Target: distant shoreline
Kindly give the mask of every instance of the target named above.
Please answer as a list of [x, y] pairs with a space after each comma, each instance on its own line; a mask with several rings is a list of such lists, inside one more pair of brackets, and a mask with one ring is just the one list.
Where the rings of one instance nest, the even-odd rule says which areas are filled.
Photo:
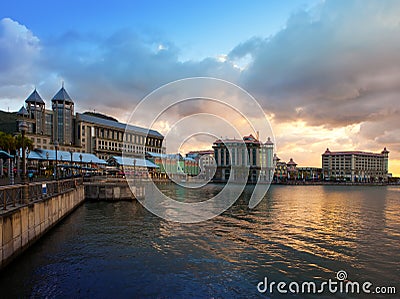
[[[400, 186], [400, 182], [398, 183], [365, 183], [347, 182], [343, 182], [321, 181], [317, 181], [313, 182], [307, 181], [306, 182], [300, 181], [292, 181], [290, 182], [271, 182], [271, 185], [294, 186], [330, 186]], [[153, 180], [154, 183], [173, 183], [173, 181], [169, 179], [164, 179], [160, 180]], [[227, 184], [227, 182], [215, 181], [211, 180], [210, 183], [219, 184], [224, 185], [222, 184]], [[255, 183], [246, 183], [248, 186], [255, 185]], [[243, 184], [240, 182], [232, 182], [235, 184]], [[265, 182], [259, 182], [262, 184], [268, 184]], [[190, 180], [189, 182], [186, 183], [190, 183]]]
[[300, 182], [278, 183], [272, 182], [271, 185], [278, 185], [299, 186], [311, 186], [318, 185], [337, 186], [400, 186], [400, 183], [363, 183], [343, 182]]

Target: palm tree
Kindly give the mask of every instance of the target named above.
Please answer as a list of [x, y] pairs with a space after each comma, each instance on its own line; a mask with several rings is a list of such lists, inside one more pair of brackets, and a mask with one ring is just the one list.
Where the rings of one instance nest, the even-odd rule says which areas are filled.
[[[19, 134], [14, 137], [15, 143], [15, 149], [18, 149], [22, 147], [22, 136], [23, 135]], [[33, 143], [31, 139], [26, 137], [24, 139], [24, 143], [25, 149], [33, 150]]]
[[16, 141], [13, 137], [13, 136], [0, 131], [0, 149], [9, 153], [14, 152], [16, 148]]

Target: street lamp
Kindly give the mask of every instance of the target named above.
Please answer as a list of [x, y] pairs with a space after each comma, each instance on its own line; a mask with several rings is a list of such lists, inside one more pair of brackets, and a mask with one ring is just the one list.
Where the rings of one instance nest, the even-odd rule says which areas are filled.
[[56, 181], [57, 179], [58, 181], [58, 171], [57, 169], [58, 159], [57, 155], [59, 144], [57, 140], [54, 142], [55, 152], [55, 162], [56, 160], [54, 171]]
[[73, 177], [73, 167], [72, 169], [73, 161], [73, 152], [71, 149], [69, 152], [71, 156], [71, 165], [70, 169], [71, 173], [71, 177]]
[[[47, 166], [47, 170], [49, 170], [49, 152], [46, 152]], [[48, 173], [46, 170], [46, 178]]]
[[134, 178], [136, 181], [136, 160], [135, 158], [133, 162], [134, 170]]
[[22, 161], [23, 159], [22, 178], [21, 180], [23, 185], [27, 183], [26, 176], [26, 160], [25, 141], [25, 134], [28, 128], [27, 122], [23, 121], [19, 123], [19, 129], [22, 135]]
[[83, 175], [82, 166], [83, 168], [82, 162], [82, 158], [83, 158], [82, 154], [79, 155], [80, 161], [80, 172], [82, 177]]

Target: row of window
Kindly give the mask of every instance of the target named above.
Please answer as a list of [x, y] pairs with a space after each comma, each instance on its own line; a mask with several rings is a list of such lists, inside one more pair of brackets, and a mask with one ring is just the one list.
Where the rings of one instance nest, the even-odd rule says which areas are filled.
[[[126, 133], [122, 131], [104, 128], [99, 127], [95, 127], [94, 131], [92, 131], [92, 137], [96, 137], [104, 139], [114, 140], [115, 141], [132, 143], [136, 144], [143, 145], [158, 147], [162, 147], [162, 139], [153, 137], [140, 135], [131, 133]], [[82, 136], [85, 136], [86, 127], [83, 124], [81, 128]], [[90, 125], [87, 127], [91, 129]]]

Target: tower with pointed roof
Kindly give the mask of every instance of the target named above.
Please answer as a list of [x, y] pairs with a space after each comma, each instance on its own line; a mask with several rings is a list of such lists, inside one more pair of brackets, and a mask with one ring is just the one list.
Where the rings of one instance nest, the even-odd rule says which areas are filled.
[[74, 103], [73, 101], [65, 89], [63, 83], [61, 88], [52, 99], [53, 121], [53, 141], [57, 141], [63, 145], [69, 145], [73, 144], [73, 129], [74, 107]]
[[31, 126], [28, 130], [30, 133], [43, 135], [45, 130], [45, 103], [35, 88], [34, 90], [28, 97], [25, 101], [26, 105], [26, 109], [28, 114], [28, 118], [30, 119]]
[[274, 161], [274, 144], [271, 139], [272, 138], [268, 137], [266, 142], [265, 143], [261, 145], [260, 152], [261, 174], [261, 180], [271, 182], [273, 179], [274, 170], [275, 166]]
[[383, 170], [386, 175], [388, 172], [388, 164], [389, 156], [389, 152], [385, 146], [383, 150], [381, 153], [381, 154], [383, 157]]

